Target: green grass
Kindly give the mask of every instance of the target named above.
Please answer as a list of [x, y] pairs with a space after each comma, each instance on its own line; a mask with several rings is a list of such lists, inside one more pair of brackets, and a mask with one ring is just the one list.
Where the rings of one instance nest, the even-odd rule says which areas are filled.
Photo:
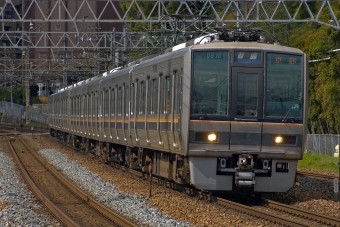
[[335, 172], [335, 173], [339, 172], [339, 167], [335, 164], [339, 162], [339, 158], [336, 158], [332, 156], [330, 156], [318, 154], [305, 153], [303, 157], [303, 160], [299, 160], [298, 164], [298, 168], [302, 169], [303, 170], [314, 170], [331, 172]]

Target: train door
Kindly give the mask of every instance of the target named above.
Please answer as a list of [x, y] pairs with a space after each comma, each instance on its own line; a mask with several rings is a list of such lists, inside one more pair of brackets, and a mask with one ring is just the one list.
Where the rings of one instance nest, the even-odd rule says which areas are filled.
[[238, 150], [249, 151], [250, 145], [252, 150], [259, 151], [261, 148], [261, 136], [263, 113], [262, 103], [263, 103], [263, 68], [247, 67], [232, 67], [231, 107], [231, 121], [230, 144], [230, 150]]

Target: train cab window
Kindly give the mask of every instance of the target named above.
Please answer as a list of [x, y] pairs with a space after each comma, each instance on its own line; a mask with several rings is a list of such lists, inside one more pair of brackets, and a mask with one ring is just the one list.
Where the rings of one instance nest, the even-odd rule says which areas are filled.
[[240, 116], [255, 117], [259, 115], [257, 113], [258, 111], [257, 101], [258, 97], [258, 81], [257, 74], [249, 73], [239, 73], [238, 77], [237, 78], [237, 115]]
[[265, 112], [266, 116], [271, 117], [276, 117], [299, 118], [302, 116], [302, 109], [301, 111], [302, 101], [301, 93], [302, 95], [303, 81], [302, 56], [285, 54], [277, 53], [267, 53], [266, 58], [267, 81], [266, 86], [266, 101]]
[[170, 114], [171, 108], [172, 87], [172, 83], [171, 78], [172, 77], [168, 76], [166, 77], [165, 78], [165, 85], [164, 102], [164, 114]]
[[230, 54], [226, 51], [193, 51], [193, 65], [191, 83], [191, 114], [200, 114], [223, 115], [227, 115], [229, 106], [228, 101], [229, 68], [228, 60]]

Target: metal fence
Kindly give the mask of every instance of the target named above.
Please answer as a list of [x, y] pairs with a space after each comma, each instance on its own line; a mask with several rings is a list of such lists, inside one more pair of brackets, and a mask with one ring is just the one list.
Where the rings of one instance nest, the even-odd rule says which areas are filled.
[[322, 154], [326, 155], [333, 156], [333, 155], [335, 151], [335, 147], [339, 144], [340, 144], [340, 135], [322, 134], [309, 134], [308, 136], [307, 134], [306, 142], [305, 146], [306, 152], [318, 154]]
[[[1, 121], [1, 122], [6, 123], [14, 123], [12, 124], [21, 123], [25, 123], [25, 113], [26, 109], [25, 106], [5, 101], [0, 101], [0, 111], [3, 115]], [[43, 124], [47, 124], [47, 118], [48, 114], [44, 111], [37, 109], [31, 107], [33, 106], [30, 106], [30, 121], [33, 122]]]

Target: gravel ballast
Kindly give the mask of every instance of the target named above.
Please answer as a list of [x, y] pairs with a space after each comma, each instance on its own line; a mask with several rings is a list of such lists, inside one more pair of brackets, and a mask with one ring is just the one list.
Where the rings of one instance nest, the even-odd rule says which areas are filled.
[[[67, 147], [48, 136], [43, 136], [37, 139], [36, 144], [40, 149], [49, 148], [56, 153], [60, 153], [64, 154], [63, 158], [71, 160], [77, 165], [82, 167], [104, 181], [113, 184], [113, 188], [124, 194], [120, 194], [123, 198], [128, 197], [132, 200], [134, 204], [146, 204], [151, 208], [158, 209], [154, 211], [168, 218], [171, 217], [173, 221], [168, 223], [179, 223], [192, 226], [218, 227], [223, 226], [253, 226], [257, 227], [272, 226], [281, 226], [277, 224], [241, 213], [232, 209], [223, 208], [215, 204], [200, 200], [194, 197], [187, 196], [185, 193], [181, 193], [155, 184], [152, 187], [152, 196], [149, 198], [149, 182], [130, 175], [130, 174], [105, 164], [91, 155], [85, 155], [75, 151]], [[340, 218], [340, 202], [333, 202], [333, 194], [332, 181], [326, 181], [298, 176], [297, 180], [301, 183], [287, 192], [264, 195], [265, 198], [271, 199], [291, 205], [303, 208], [312, 212], [321, 213], [333, 217]], [[90, 183], [95, 191], [92, 196], [99, 195], [104, 193], [102, 187], [98, 187]], [[155, 222], [150, 226], [162, 226]], [[164, 226], [174, 226], [169, 224]], [[174, 220], [181, 220], [179, 222]]]
[[58, 221], [54, 219], [43, 214], [38, 214], [40, 213], [35, 212], [43, 209], [31, 191], [28, 190], [26, 185], [21, 182], [17, 172], [14, 169], [13, 160], [3, 152], [2, 148], [0, 148], [0, 217], [0, 226], [23, 226], [28, 227], [32, 226], [36, 227], [57, 226], [61, 226]]
[[77, 184], [81, 188], [91, 193], [100, 203], [120, 212], [125, 215], [138, 221], [142, 224], [145, 224], [153, 226], [167, 226], [186, 227], [190, 226], [189, 223], [185, 223], [171, 219], [170, 217], [163, 215], [154, 208], [147, 205], [145, 199], [136, 195], [127, 194], [116, 189], [115, 185], [113, 183], [103, 180], [96, 174], [88, 170], [77, 163], [68, 159], [66, 155], [62, 154], [55, 149], [44, 149], [37, 152], [41, 155], [52, 165], [56, 168], [60, 170]]

